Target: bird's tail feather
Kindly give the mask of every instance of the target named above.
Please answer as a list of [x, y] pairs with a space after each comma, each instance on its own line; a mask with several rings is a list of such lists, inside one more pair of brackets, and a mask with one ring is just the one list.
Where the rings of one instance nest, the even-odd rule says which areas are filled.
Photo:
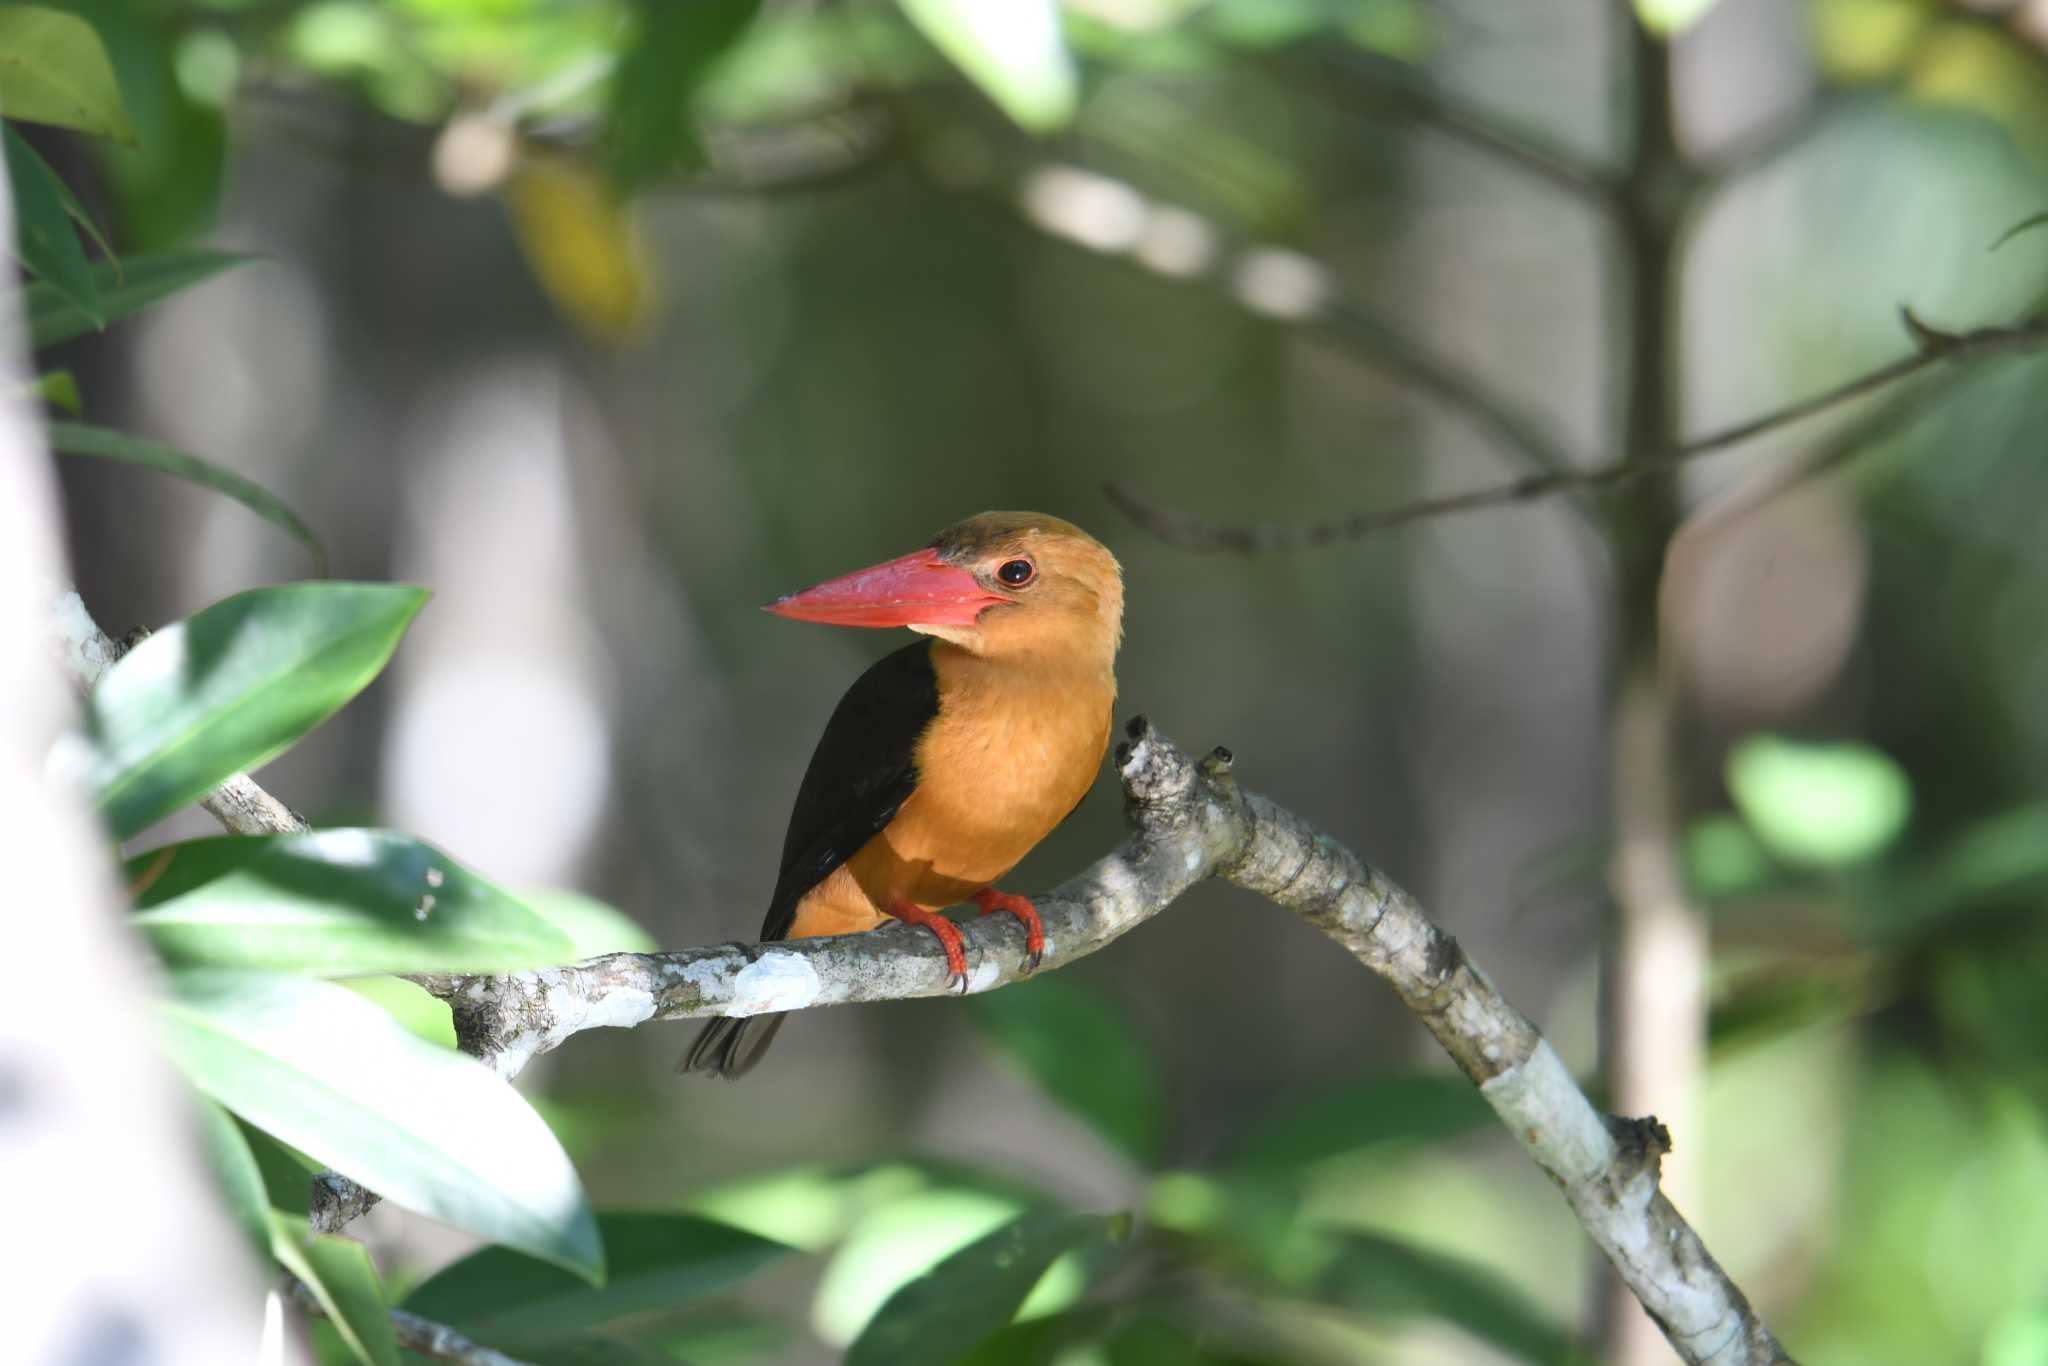
[[683, 1073], [715, 1073], [733, 1081], [744, 1075], [758, 1063], [785, 1021], [786, 1015], [777, 1013], [735, 1018], [712, 1019], [699, 1034], [689, 1052], [678, 1065], [677, 1071]]

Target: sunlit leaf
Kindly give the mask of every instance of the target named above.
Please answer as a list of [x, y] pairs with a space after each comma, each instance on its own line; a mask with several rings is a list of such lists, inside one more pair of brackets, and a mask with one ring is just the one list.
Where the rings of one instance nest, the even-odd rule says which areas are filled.
[[[398, 976], [360, 976], [340, 979], [338, 984], [372, 1002], [415, 1037], [444, 1048], [457, 1048], [458, 1042], [449, 1005], [414, 982]], [[550, 1126], [560, 1135], [561, 1129], [550, 1119]], [[565, 1146], [576, 1146], [565, 1137]]]
[[1882, 851], [1904, 829], [1913, 799], [1906, 775], [1892, 759], [1872, 747], [1848, 742], [1813, 743], [1759, 734], [1740, 742], [1728, 758], [1726, 780], [1735, 804], [1767, 847], [1787, 861], [1822, 867], [1840, 867], [1863, 861]]
[[104, 675], [87, 702], [89, 728], [97, 748], [86, 784], [117, 837], [124, 839], [201, 796], [229, 775], [273, 759], [348, 701], [379, 673], [427, 594], [421, 589], [388, 584], [324, 583], [284, 585], [239, 594], [144, 639]]
[[1067, 1253], [1120, 1236], [1122, 1221], [1102, 1216], [1043, 1212], [1021, 1216], [941, 1261], [928, 1272], [898, 1289], [846, 1352], [845, 1366], [948, 1366], [1009, 1324], [1051, 1265]]
[[1337, 1087], [1264, 1118], [1238, 1148], [1234, 1161], [1241, 1168], [1290, 1169], [1372, 1145], [1391, 1142], [1435, 1142], [1490, 1126], [1494, 1116], [1476, 1088], [1465, 1078], [1448, 1075], [1377, 1076]]
[[1037, 133], [1059, 128], [1071, 118], [1078, 101], [1079, 85], [1074, 62], [1062, 35], [1057, 0], [897, 0], [902, 9], [933, 43], [1020, 126]]
[[407, 1208], [555, 1263], [597, 1282], [602, 1276], [603, 1252], [576, 1173], [554, 1137], [517, 1091], [474, 1059], [417, 1040], [369, 1002], [332, 984], [278, 974], [208, 969], [171, 973], [160, 1033], [171, 1058], [200, 1089], [246, 1120]]
[[62, 454], [109, 460], [156, 470], [226, 496], [298, 539], [311, 552], [317, 577], [326, 575], [327, 554], [319, 538], [281, 499], [243, 476], [160, 442], [139, 438], [120, 431], [74, 422], [50, 422], [48, 435], [53, 449]]
[[178, 966], [265, 967], [329, 975], [442, 971], [473, 972], [511, 971], [569, 961], [573, 949], [567, 935], [486, 880], [430, 846], [394, 831], [327, 829], [271, 836], [220, 836], [171, 845], [131, 860], [126, 878], [138, 887], [134, 922], [168, 963]]
[[656, 951], [660, 945], [647, 930], [620, 910], [581, 893], [565, 889], [522, 888], [518, 896], [525, 905], [567, 937], [571, 945], [567, 962], [617, 952], [647, 953]]
[[[139, 310], [167, 296], [235, 266], [257, 259], [248, 255], [200, 249], [185, 249], [125, 257], [120, 263], [100, 262], [93, 266], [99, 308], [109, 322]], [[93, 320], [49, 285], [38, 281], [23, 293], [32, 349], [40, 349], [78, 336], [95, 328]]]
[[557, 1267], [502, 1248], [484, 1248], [435, 1274], [405, 1298], [405, 1307], [516, 1355], [543, 1344], [562, 1342], [629, 1315], [674, 1308], [723, 1292], [792, 1249], [728, 1225], [691, 1215], [651, 1212], [602, 1212], [596, 1218], [606, 1255], [607, 1275], [603, 1288], [594, 1288]]
[[93, 273], [65, 203], [68, 193], [57, 175], [11, 126], [0, 125], [0, 140], [4, 140], [6, 166], [15, 213], [16, 253], [28, 271], [53, 289], [97, 326], [104, 323]]
[[136, 140], [107, 52], [90, 23], [76, 15], [57, 10], [25, 5], [0, 5], [0, 116], [70, 128], [131, 144]]
[[969, 1012], [987, 1039], [1031, 1075], [1059, 1102], [1096, 1128], [1106, 1139], [1142, 1164], [1155, 1155], [1161, 1108], [1154, 1063], [1138, 1045], [1129, 1023], [1098, 994], [1062, 977], [1051, 977], [972, 998]]
[[1639, 21], [1652, 32], [1666, 38], [1673, 37], [1696, 24], [1713, 8], [1717, 0], [1634, 0], [1634, 8]]
[[1491, 1270], [1461, 1259], [1369, 1233], [1340, 1234], [1336, 1251], [1314, 1286], [1319, 1298], [1369, 1316], [1429, 1317], [1453, 1323], [1521, 1361], [1567, 1365], [1585, 1360], [1572, 1336], [1522, 1293]]
[[309, 1289], [353, 1356], [365, 1366], [399, 1366], [398, 1350], [382, 1286], [365, 1247], [355, 1240], [332, 1235], [313, 1235], [297, 1217], [278, 1211], [270, 1211], [272, 1250], [280, 1263]]

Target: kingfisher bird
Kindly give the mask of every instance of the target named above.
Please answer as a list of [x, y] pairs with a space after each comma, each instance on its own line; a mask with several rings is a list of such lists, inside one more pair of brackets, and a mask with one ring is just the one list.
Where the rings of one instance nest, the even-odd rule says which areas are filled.
[[[870, 628], [906, 627], [924, 637], [882, 658], [855, 681], [834, 710], [799, 787], [761, 937], [767, 941], [868, 931], [896, 918], [929, 930], [944, 951], [955, 991], [966, 989], [967, 965], [959, 928], [938, 911], [963, 902], [1018, 918], [1027, 930], [1027, 971], [1043, 960], [1044, 932], [1031, 901], [993, 886], [1077, 807], [1095, 780], [1109, 741], [1123, 610], [1122, 571], [1111, 553], [1077, 526], [1037, 512], [985, 512], [949, 528], [920, 550], [779, 599], [764, 610], [789, 619]], [[710, 1021], [678, 1069], [737, 1078], [757, 1064], [785, 1017], [770, 1014]]]

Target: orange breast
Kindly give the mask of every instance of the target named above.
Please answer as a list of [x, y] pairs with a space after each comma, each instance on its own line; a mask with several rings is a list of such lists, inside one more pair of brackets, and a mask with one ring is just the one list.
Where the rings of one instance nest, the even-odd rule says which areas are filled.
[[790, 938], [868, 930], [886, 919], [886, 907], [898, 897], [931, 909], [955, 905], [1003, 876], [1068, 815], [1093, 783], [1108, 743], [1114, 678], [987, 661], [941, 642], [932, 650], [939, 683], [940, 713], [919, 742], [919, 786], [887, 827], [800, 902]]

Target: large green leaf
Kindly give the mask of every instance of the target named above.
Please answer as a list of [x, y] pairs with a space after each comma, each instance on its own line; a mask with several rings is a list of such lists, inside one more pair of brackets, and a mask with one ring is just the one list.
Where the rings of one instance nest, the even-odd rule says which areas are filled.
[[1761, 734], [1739, 742], [1728, 758], [1725, 777], [1735, 804], [1767, 847], [1787, 861], [1833, 869], [1863, 861], [1882, 851], [1905, 826], [1913, 804], [1910, 781], [1896, 762], [1876, 748], [1851, 742], [1817, 743]]
[[280, 1211], [270, 1211], [273, 1254], [284, 1267], [306, 1285], [355, 1359], [367, 1366], [399, 1366], [398, 1350], [380, 1279], [362, 1243], [338, 1236], [311, 1234], [300, 1219]]
[[380, 672], [427, 595], [422, 589], [387, 584], [321, 583], [285, 585], [238, 594], [146, 639], [105, 673], [88, 701], [88, 724], [98, 749], [87, 775], [88, 787], [117, 837], [126, 838], [203, 795], [228, 776], [273, 759], [348, 701]]
[[139, 887], [135, 922], [166, 960], [175, 965], [267, 967], [334, 975], [441, 971], [499, 972], [565, 962], [574, 955], [570, 938], [518, 901], [430, 846], [394, 831], [331, 829], [264, 837], [223, 836], [181, 843], [140, 856], [128, 865], [128, 882]]
[[574, 960], [621, 952], [654, 953], [660, 945], [644, 927], [614, 907], [579, 892], [548, 888], [521, 888], [519, 897], [532, 911], [567, 936], [572, 946], [569, 957]]
[[324, 577], [328, 566], [325, 548], [313, 531], [281, 499], [247, 478], [166, 444], [129, 435], [119, 431], [76, 422], [56, 421], [47, 424], [52, 449], [62, 454], [103, 459], [150, 468], [219, 493], [235, 501], [298, 539], [311, 552], [316, 576]]
[[1492, 1122], [1493, 1114], [1475, 1087], [1464, 1078], [1450, 1075], [1377, 1076], [1333, 1089], [1280, 1112], [1255, 1128], [1234, 1155], [1237, 1166], [1267, 1170], [1292, 1168], [1384, 1142], [1434, 1142], [1483, 1128]]
[[25, 5], [0, 5], [0, 116], [70, 128], [133, 144], [136, 138], [106, 51], [93, 27], [83, 18], [57, 10]]
[[1585, 1360], [1573, 1337], [1523, 1294], [1492, 1271], [1462, 1259], [1373, 1234], [1345, 1233], [1314, 1287], [1318, 1298], [1370, 1316], [1427, 1316], [1453, 1323], [1519, 1360], [1563, 1366]]
[[103, 325], [104, 317], [99, 305], [94, 275], [66, 205], [68, 193], [57, 175], [11, 126], [0, 125], [0, 140], [4, 140], [6, 167], [15, 211], [16, 253], [29, 272], [44, 281], [96, 325]]
[[970, 1014], [987, 1039], [1031, 1074], [1056, 1100], [1094, 1126], [1110, 1142], [1142, 1164], [1156, 1156], [1161, 1104], [1154, 1064], [1137, 1043], [1128, 1022], [1097, 993], [1063, 977], [1049, 977], [971, 999]]
[[901, 8], [929, 39], [1020, 126], [1039, 133], [1062, 126], [1072, 116], [1078, 99], [1078, 80], [1074, 62], [1064, 42], [1057, 0], [897, 0]]
[[554, 1266], [503, 1248], [484, 1248], [437, 1273], [407, 1296], [405, 1307], [425, 1317], [453, 1325], [468, 1335], [519, 1355], [541, 1345], [571, 1341], [604, 1324], [633, 1314], [672, 1309], [725, 1290], [791, 1250], [785, 1245], [697, 1215], [651, 1212], [607, 1212], [596, 1216], [606, 1255], [607, 1275], [604, 1287], [595, 1289]]
[[1121, 1232], [1122, 1219], [1042, 1211], [1025, 1214], [946, 1258], [926, 1274], [904, 1285], [891, 1297], [847, 1351], [844, 1366], [950, 1366], [1009, 1324], [1048, 1268], [1064, 1254], [1105, 1241]]
[[[177, 291], [203, 281], [227, 269], [257, 259], [248, 255], [201, 249], [180, 249], [97, 263], [93, 266], [95, 289], [100, 310], [109, 322], [137, 311]], [[94, 329], [99, 324], [45, 281], [30, 285], [23, 295], [32, 350], [66, 341]]]
[[408, 1208], [575, 1271], [595, 1283], [602, 1277], [603, 1253], [577, 1175], [552, 1133], [515, 1090], [476, 1060], [416, 1039], [368, 1001], [332, 984], [278, 974], [203, 968], [170, 974], [171, 995], [162, 1007], [162, 1037], [170, 1055], [200, 1089], [251, 1123]]

